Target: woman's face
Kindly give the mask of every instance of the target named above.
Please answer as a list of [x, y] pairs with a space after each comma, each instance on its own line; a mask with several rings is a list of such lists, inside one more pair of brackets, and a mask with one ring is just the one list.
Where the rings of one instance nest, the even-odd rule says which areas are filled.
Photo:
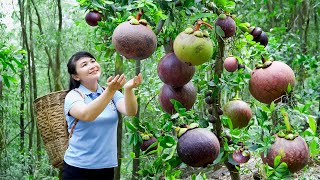
[[77, 74], [71, 76], [76, 80], [82, 82], [98, 81], [99, 77], [100, 79], [101, 71], [100, 66], [95, 59], [88, 57], [82, 57], [84, 58], [80, 58], [76, 63], [76, 70]]

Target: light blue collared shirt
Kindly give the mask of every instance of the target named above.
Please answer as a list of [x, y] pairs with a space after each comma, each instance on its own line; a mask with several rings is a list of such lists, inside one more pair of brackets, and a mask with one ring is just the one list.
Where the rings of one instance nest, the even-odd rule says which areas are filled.
[[[67, 164], [80, 168], [95, 169], [117, 167], [117, 131], [118, 117], [115, 103], [120, 99], [124, 97], [120, 91], [117, 91], [110, 102], [104, 110], [94, 121], [88, 122], [83, 121], [80, 119], [76, 125], [72, 134], [72, 136], [69, 140], [69, 145], [65, 153], [64, 160]], [[66, 95], [64, 106], [64, 111], [68, 127], [68, 132], [70, 133], [71, 128], [75, 120], [69, 113], [72, 106], [76, 103], [82, 103], [87, 104], [94, 100], [94, 94], [98, 96], [104, 91], [99, 84], [96, 92], [92, 92], [82, 85], [80, 85], [78, 89], [84, 94], [85, 98], [83, 99], [79, 93], [73, 90]]]

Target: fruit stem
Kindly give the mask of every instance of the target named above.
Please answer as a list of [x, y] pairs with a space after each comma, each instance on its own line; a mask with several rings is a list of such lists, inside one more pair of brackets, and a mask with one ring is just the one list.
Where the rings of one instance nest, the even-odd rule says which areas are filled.
[[281, 111], [281, 112], [284, 118], [284, 121], [286, 128], [287, 131], [291, 131], [291, 128], [288, 116], [288, 112], [287, 114], [283, 108]]
[[195, 28], [194, 31], [198, 31], [199, 30], [201, 25], [205, 25], [211, 29], [212, 29], [212, 25], [211, 25], [208, 23], [201, 20], [198, 20]]
[[266, 61], [266, 59], [262, 56], [261, 55], [262, 59], [262, 63], [263, 65]]
[[236, 90], [236, 95], [234, 99], [240, 99], [239, 96], [239, 92], [240, 91]]
[[143, 14], [143, 10], [141, 8], [138, 14], [137, 13], [136, 20], [137, 18], [138, 22]]

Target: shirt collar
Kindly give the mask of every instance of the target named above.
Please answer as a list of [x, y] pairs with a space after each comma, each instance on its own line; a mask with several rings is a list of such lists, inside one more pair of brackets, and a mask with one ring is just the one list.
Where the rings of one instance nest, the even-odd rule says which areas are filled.
[[84, 86], [81, 84], [80, 85], [78, 89], [86, 95], [90, 95], [92, 93], [96, 93], [101, 94], [103, 90], [101, 86], [98, 84], [97, 91], [96, 92], [92, 92]]

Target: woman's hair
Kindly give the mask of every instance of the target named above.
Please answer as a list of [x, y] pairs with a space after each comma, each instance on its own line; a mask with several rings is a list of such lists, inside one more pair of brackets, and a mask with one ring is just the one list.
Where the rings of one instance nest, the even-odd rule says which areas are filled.
[[76, 75], [77, 74], [76, 69], [76, 62], [80, 59], [84, 57], [89, 57], [95, 59], [93, 55], [88, 52], [82, 51], [75, 53], [69, 60], [68, 65], [67, 63], [68, 72], [70, 75], [69, 91], [71, 91], [71, 90], [79, 87], [80, 86], [80, 82], [72, 78], [72, 75]]

